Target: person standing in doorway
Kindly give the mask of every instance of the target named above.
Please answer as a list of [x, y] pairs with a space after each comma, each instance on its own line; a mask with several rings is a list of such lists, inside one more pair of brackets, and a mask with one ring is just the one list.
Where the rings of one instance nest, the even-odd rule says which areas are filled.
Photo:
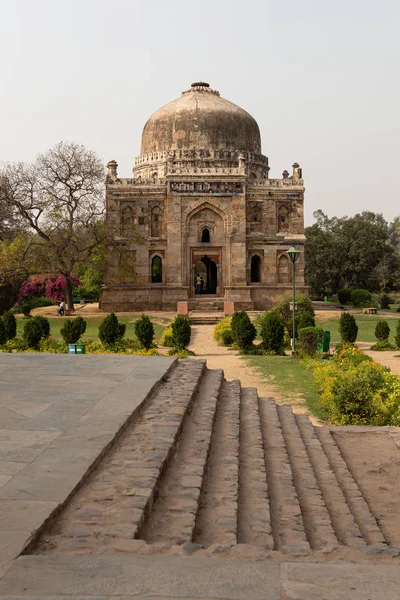
[[197, 274], [196, 279], [196, 283], [195, 292], [196, 294], [200, 294], [201, 292], [201, 278], [199, 274]]

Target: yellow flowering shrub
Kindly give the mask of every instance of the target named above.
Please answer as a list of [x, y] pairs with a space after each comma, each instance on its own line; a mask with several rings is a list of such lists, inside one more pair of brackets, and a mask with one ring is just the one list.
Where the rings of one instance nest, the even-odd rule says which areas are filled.
[[223, 332], [226, 331], [231, 331], [232, 316], [226, 316], [214, 326], [213, 335], [214, 339], [218, 342], [219, 345], [223, 345]]

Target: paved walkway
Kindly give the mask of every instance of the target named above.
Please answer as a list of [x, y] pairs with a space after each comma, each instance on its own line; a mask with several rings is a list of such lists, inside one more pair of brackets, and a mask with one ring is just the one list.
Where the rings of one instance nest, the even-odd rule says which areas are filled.
[[175, 359], [163, 357], [118, 356], [104, 355], [75, 356], [43, 354], [0, 354], [0, 576], [5, 565], [19, 554], [33, 534], [68, 497], [90, 469], [103, 454], [118, 432], [172, 365]]

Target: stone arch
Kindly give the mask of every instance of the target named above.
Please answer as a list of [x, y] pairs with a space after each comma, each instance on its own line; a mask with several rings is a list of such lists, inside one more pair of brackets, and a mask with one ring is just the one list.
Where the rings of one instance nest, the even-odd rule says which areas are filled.
[[211, 240], [210, 235], [210, 229], [207, 227], [203, 227], [201, 237], [201, 242], [204, 243], [210, 243]]
[[158, 206], [154, 206], [151, 210], [151, 237], [160, 237], [162, 233], [162, 211], [160, 207]]
[[289, 229], [289, 213], [290, 215], [289, 207], [286, 205], [281, 205], [278, 210], [278, 232], [288, 231]]
[[278, 283], [285, 284], [291, 284], [291, 266], [289, 258], [286, 254], [282, 254], [278, 257], [277, 266], [277, 279]]
[[200, 200], [193, 202], [183, 211], [182, 216], [182, 220], [186, 234], [188, 231], [188, 225], [191, 218], [198, 212], [202, 210], [207, 208], [213, 211], [221, 217], [223, 221], [224, 225], [225, 232], [228, 232], [229, 214], [226, 208], [223, 203], [210, 201]]
[[262, 258], [258, 254], [254, 254], [251, 258], [250, 273], [250, 277], [251, 283], [261, 283], [262, 279]]
[[163, 277], [163, 264], [162, 257], [158, 254], [154, 254], [151, 258], [151, 283], [162, 283]]

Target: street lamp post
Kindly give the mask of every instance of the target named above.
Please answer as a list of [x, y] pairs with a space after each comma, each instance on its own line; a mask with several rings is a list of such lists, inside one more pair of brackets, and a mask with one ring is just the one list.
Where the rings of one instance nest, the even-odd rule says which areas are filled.
[[295, 283], [295, 264], [300, 254], [299, 250], [292, 246], [287, 252], [287, 253], [292, 263], [292, 314], [293, 318], [292, 341], [292, 352], [295, 353], [295, 347], [296, 343], [295, 338]]

